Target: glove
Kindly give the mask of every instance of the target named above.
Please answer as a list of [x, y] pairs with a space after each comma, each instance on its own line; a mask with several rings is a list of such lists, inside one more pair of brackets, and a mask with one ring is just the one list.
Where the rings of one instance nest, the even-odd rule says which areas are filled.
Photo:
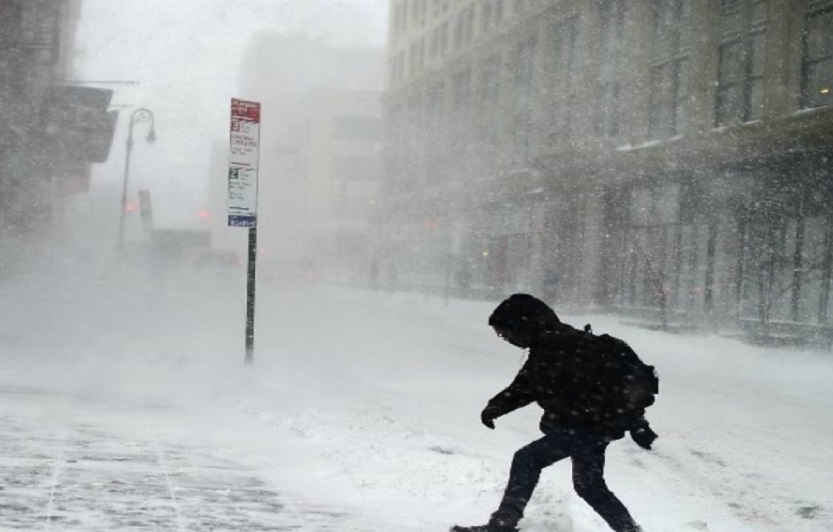
[[491, 429], [495, 429], [494, 419], [500, 416], [497, 408], [493, 406], [487, 406], [481, 413], [481, 422], [487, 427]]
[[631, 439], [641, 447], [647, 450], [651, 450], [651, 445], [659, 436], [646, 424], [646, 425], [635, 428], [630, 431]]

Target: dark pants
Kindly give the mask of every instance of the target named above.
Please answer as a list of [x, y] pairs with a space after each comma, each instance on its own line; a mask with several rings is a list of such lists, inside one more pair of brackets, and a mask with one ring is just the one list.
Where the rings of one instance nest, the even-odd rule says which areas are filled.
[[499, 508], [492, 516], [492, 520], [510, 525], [516, 525], [523, 515], [524, 510], [538, 482], [543, 469], [566, 457], [571, 457], [573, 470], [573, 484], [577, 494], [589, 504], [609, 525], [615, 532], [630, 532], [639, 531], [638, 527], [623, 504], [608, 488], [604, 479], [605, 450], [611, 440], [577, 430], [556, 430], [522, 448], [515, 453], [506, 490]]

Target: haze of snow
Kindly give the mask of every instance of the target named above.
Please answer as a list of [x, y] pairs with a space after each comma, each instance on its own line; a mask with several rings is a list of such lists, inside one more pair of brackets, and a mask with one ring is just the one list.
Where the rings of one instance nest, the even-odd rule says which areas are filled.
[[[136, 441], [175, 442], [195, 452], [244, 466], [276, 491], [353, 515], [354, 530], [437, 531], [453, 525], [483, 523], [500, 499], [513, 451], [538, 437], [538, 407], [531, 406], [499, 419], [493, 432], [480, 425], [479, 412], [490, 397], [508, 384], [523, 362], [523, 352], [500, 341], [485, 324], [495, 302], [467, 301], [303, 282], [286, 273], [262, 270], [258, 293], [256, 365], [243, 367], [244, 272], [242, 266], [231, 270], [152, 269], [139, 258], [97, 264], [87, 253], [62, 249], [0, 286], [3, 320], [0, 326], [0, 389], [47, 389], [63, 404], [107, 405], [111, 414], [89, 406], [83, 422], [103, 430], [120, 431]], [[623, 325], [616, 317], [562, 315], [565, 321], [623, 337], [661, 373], [661, 393], [649, 416], [661, 438], [650, 453], [626, 439], [610, 445], [607, 464], [608, 482], [647, 531], [817, 531], [833, 529], [833, 417], [833, 363], [829, 354], [758, 348], [712, 336], [667, 335]], [[604, 531], [606, 526], [571, 491], [568, 461], [546, 469], [523, 524], [524, 532], [559, 530]], [[60, 425], [61, 416], [32, 417], [31, 426], [42, 423]]]
[[[267, 32], [284, 35], [301, 35], [334, 46], [384, 47], [387, 31], [387, 0], [175, 0], [84, 0], [78, 28], [73, 77], [86, 85], [115, 90], [112, 103], [121, 115], [108, 162], [93, 167], [93, 182], [122, 180], [129, 115], [138, 108], [148, 108], [154, 113], [157, 141], [150, 145], [143, 141], [148, 129], [146, 124], [137, 124], [130, 176], [131, 190], [147, 188], [153, 192], [155, 218], [166, 225], [193, 226], [199, 223], [195, 214], [206, 207], [204, 189], [212, 174], [208, 164], [213, 140], [228, 138], [229, 102], [232, 97], [251, 98], [251, 94], [242, 94], [240, 84], [242, 63], [249, 45], [258, 33]], [[264, 136], [280, 129], [278, 124], [263, 124]], [[275, 108], [278, 104], [273, 100], [263, 101], [264, 109]]]

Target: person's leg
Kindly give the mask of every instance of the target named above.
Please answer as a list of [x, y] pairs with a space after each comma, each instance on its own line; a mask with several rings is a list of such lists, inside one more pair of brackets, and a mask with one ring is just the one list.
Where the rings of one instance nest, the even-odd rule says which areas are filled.
[[608, 442], [596, 441], [589, 443], [572, 455], [574, 489], [578, 495], [588, 503], [608, 524], [615, 532], [640, 532], [640, 528], [635, 522], [624, 505], [608, 488], [604, 479], [605, 452]]
[[510, 470], [510, 474], [503, 498], [497, 511], [493, 513], [490, 522], [510, 527], [516, 526], [522, 517], [526, 506], [539, 480], [542, 469], [570, 455], [575, 449], [575, 444], [568, 432], [556, 431], [541, 438], [520, 449], [515, 453]]

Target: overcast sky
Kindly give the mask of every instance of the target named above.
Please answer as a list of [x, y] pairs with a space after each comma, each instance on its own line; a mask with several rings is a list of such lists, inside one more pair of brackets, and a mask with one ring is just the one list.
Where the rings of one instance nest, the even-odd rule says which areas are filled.
[[[148, 188], [153, 196], [155, 216], [159, 224], [188, 225], [202, 206], [211, 139], [227, 138], [229, 98], [247, 96], [239, 93], [240, 64], [246, 44], [257, 31], [268, 31], [309, 34], [336, 45], [384, 46], [387, 32], [387, 0], [84, 0], [77, 42], [76, 77], [82, 80], [105, 80], [140, 81], [138, 86], [108, 85], [117, 90], [113, 103], [133, 106], [121, 109], [120, 122], [109, 161], [94, 169], [93, 186], [122, 179], [126, 136], [129, 114], [138, 107], [150, 108], [156, 116], [157, 142], [151, 146], [138, 141], [133, 149], [130, 176], [131, 191]], [[133, 133], [142, 139], [147, 130], [145, 125], [137, 125]]]

